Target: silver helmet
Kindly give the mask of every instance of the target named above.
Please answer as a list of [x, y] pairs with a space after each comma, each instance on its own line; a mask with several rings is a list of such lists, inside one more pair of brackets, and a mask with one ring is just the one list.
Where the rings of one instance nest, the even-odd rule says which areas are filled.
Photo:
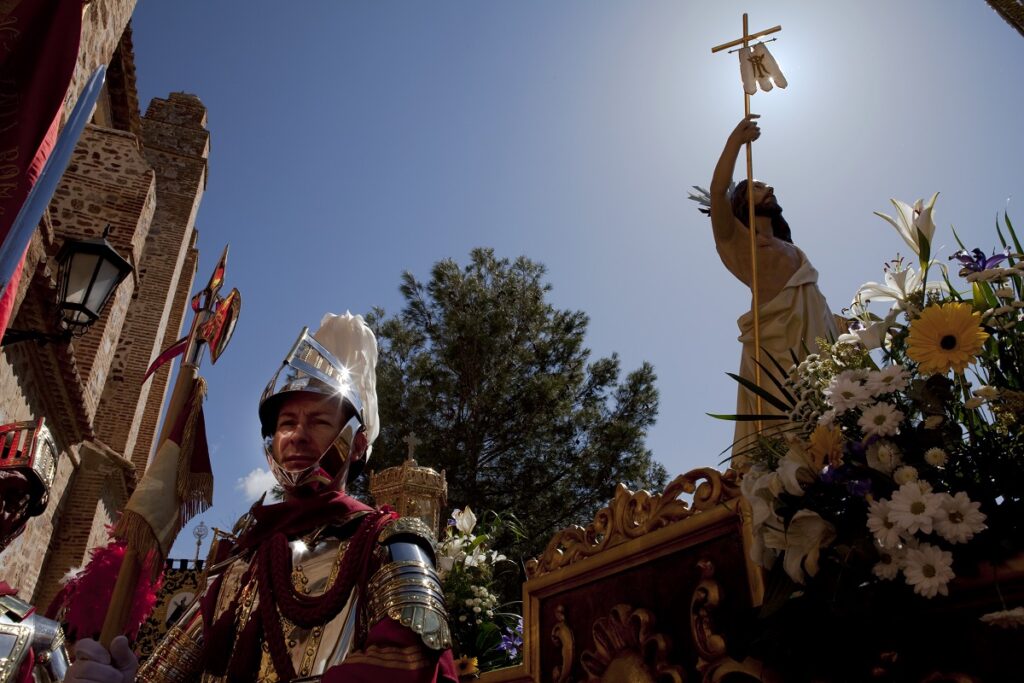
[[[368, 458], [379, 429], [375, 391], [376, 339], [361, 317], [347, 313], [343, 316], [328, 314], [321, 322], [320, 329], [312, 336], [305, 327], [261, 395], [259, 410], [265, 454], [272, 473], [280, 484], [289, 491], [304, 487], [315, 489], [329, 485], [341, 475], [353, 452], [365, 451], [365, 457], [350, 466], [348, 480], [355, 479]], [[348, 417], [333, 442], [314, 463], [301, 470], [287, 470], [278, 463], [273, 454], [273, 439], [277, 426], [278, 414], [285, 399], [297, 393], [309, 393], [337, 399], [337, 410]]]

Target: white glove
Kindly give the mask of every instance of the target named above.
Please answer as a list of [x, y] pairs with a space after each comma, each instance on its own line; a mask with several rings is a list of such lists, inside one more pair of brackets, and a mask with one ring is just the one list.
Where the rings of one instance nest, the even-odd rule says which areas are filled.
[[109, 653], [100, 643], [88, 638], [78, 640], [74, 645], [75, 661], [69, 669], [64, 679], [64, 683], [134, 683], [139, 664], [137, 657], [131, 649], [127, 639], [124, 635], [115, 637], [111, 644]]

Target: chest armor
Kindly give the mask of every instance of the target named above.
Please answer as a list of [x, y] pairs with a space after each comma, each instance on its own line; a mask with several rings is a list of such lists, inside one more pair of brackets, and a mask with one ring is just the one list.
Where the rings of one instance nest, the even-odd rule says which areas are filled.
[[[319, 681], [325, 671], [344, 662], [352, 649], [359, 626], [358, 607], [360, 600], [364, 600], [370, 625], [388, 617], [417, 633], [426, 648], [438, 650], [450, 647], [451, 641], [444, 604], [443, 590], [433, 568], [432, 540], [424, 524], [415, 518], [401, 518], [386, 526], [374, 543], [373, 565], [379, 567], [367, 584], [368, 595], [361, 596], [355, 587], [339, 611], [321, 625], [306, 629], [291, 623], [275, 609], [297, 682]], [[149, 683], [180, 683], [199, 680], [205, 683], [221, 683], [227, 677], [200, 672], [203, 652], [203, 621], [199, 606], [202, 600], [196, 600], [181, 619], [171, 629], [139, 671], [137, 681]], [[312, 534], [290, 542], [291, 568], [290, 585], [296, 592], [314, 597], [321, 596], [335, 584], [350, 541]], [[259, 608], [258, 572], [249, 571], [255, 559], [237, 558], [222, 568], [210, 584], [222, 577], [210, 621], [215, 622], [228, 611], [237, 596], [235, 643]], [[279, 680], [265, 641], [259, 652], [260, 661], [255, 680], [261, 683], [275, 683]]]
[[[299, 679], [318, 680], [325, 670], [342, 662], [350, 649], [355, 631], [355, 608], [357, 597], [354, 590], [343, 609], [332, 619], [321, 627], [309, 629], [300, 628], [279, 615], [286, 642], [292, 657], [292, 663]], [[319, 596], [332, 586], [349, 542], [327, 539], [308, 546], [302, 539], [289, 543], [292, 554], [292, 584], [296, 591], [312, 596]], [[239, 633], [259, 606], [254, 579], [244, 586], [238, 586], [248, 570], [248, 562], [238, 561], [228, 570], [217, 601], [215, 619], [227, 609], [237, 591], [241, 587], [241, 598], [239, 602]], [[261, 648], [261, 661], [257, 683], [275, 683], [279, 680], [274, 669], [266, 643]], [[215, 683], [224, 679], [206, 674], [202, 679], [203, 683]]]

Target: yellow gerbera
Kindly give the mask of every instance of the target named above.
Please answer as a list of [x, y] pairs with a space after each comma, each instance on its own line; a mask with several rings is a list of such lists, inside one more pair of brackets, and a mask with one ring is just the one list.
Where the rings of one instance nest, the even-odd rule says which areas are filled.
[[467, 655], [463, 655], [455, 660], [457, 672], [460, 678], [466, 676], [474, 675], [479, 673], [478, 662], [478, 657], [470, 657]]
[[818, 469], [827, 464], [834, 466], [841, 464], [844, 438], [839, 428], [822, 424], [817, 426], [810, 436], [810, 452]]
[[970, 304], [961, 302], [951, 302], [940, 305], [926, 307], [919, 317], [910, 324], [907, 353], [910, 358], [918, 363], [921, 371], [927, 373], [944, 373], [952, 368], [958, 373], [963, 373], [966, 367], [978, 354], [989, 335], [980, 326], [980, 314], [973, 311]]

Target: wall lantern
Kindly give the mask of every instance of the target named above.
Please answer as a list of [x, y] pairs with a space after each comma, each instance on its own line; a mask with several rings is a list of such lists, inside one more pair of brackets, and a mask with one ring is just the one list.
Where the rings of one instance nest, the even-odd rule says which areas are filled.
[[58, 274], [59, 310], [61, 332], [51, 333], [28, 330], [6, 330], [0, 346], [34, 339], [42, 344], [55, 341], [68, 341], [72, 338], [84, 334], [90, 326], [98, 320], [117, 287], [133, 270], [132, 266], [114, 250], [106, 238], [111, 228], [108, 223], [101, 238], [80, 240], [66, 240], [59, 251], [57, 257], [59, 268]]

